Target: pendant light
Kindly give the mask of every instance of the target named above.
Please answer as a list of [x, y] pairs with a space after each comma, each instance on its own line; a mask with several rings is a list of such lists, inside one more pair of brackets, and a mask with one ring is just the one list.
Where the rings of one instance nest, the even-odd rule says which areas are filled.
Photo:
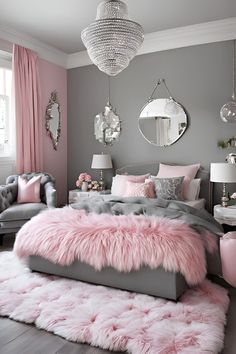
[[127, 7], [123, 1], [117, 0], [107, 0], [102, 2], [98, 6], [96, 20], [83, 30], [81, 34], [82, 41], [87, 49], [91, 61], [102, 71], [111, 76], [114, 76], [118, 74], [127, 67], [136, 54], [144, 39], [143, 29], [139, 24], [129, 19]]
[[236, 104], [235, 85], [235, 39], [233, 42], [233, 87], [232, 100], [223, 105], [220, 111], [220, 115], [223, 122], [232, 123], [236, 122]]
[[95, 117], [94, 122], [94, 133], [96, 140], [105, 145], [112, 145], [115, 141], [119, 140], [120, 135], [121, 131], [121, 122], [120, 118], [117, 114], [116, 111], [111, 104], [110, 97], [110, 76], [108, 76], [108, 100], [103, 112], [98, 113]]

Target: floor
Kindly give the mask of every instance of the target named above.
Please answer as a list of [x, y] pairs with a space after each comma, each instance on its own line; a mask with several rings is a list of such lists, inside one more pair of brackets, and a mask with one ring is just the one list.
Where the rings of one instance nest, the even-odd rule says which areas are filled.
[[[97, 348], [88, 345], [69, 342], [58, 336], [49, 333], [43, 330], [36, 329], [33, 325], [28, 325], [0, 317], [0, 354], [99, 354], [112, 353], [108, 351]], [[221, 354], [236, 354], [236, 288], [229, 288], [231, 300], [228, 316], [225, 338], [225, 348]], [[0, 246], [0, 251], [11, 250], [14, 242], [14, 237], [7, 236], [4, 240], [3, 246]], [[116, 354], [122, 354], [117, 352], [116, 352]]]

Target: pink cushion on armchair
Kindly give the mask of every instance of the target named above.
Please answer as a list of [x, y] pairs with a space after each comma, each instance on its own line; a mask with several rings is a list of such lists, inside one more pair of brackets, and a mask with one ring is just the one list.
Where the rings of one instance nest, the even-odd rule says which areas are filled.
[[40, 186], [41, 176], [35, 176], [33, 177], [29, 180], [28, 181], [20, 176], [18, 178], [18, 188], [17, 203], [39, 203], [41, 202], [40, 195]]

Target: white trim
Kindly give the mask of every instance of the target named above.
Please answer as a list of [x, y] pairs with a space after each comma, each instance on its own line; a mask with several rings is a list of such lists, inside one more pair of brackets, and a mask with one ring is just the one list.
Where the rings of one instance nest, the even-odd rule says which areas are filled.
[[[146, 34], [143, 45], [137, 55], [139, 55], [178, 48], [209, 43], [236, 39], [236, 17], [226, 18], [228, 19], [219, 20], [193, 25], [175, 28]], [[7, 48], [7, 42], [14, 43], [27, 47], [37, 52], [40, 57], [67, 69], [84, 66], [92, 65], [92, 63], [88, 56], [87, 51], [82, 51], [71, 54], [67, 54], [28, 35], [7, 27], [0, 26], [0, 45], [3, 39], [5, 41], [5, 45]], [[11, 47], [9, 43], [8, 48], [9, 52]], [[6, 48], [0, 48], [4, 50]]]
[[28, 48], [38, 53], [39, 57], [44, 59], [63, 67], [66, 68], [67, 58], [67, 54], [57, 49], [52, 46], [46, 44], [24, 33], [20, 32], [8, 27], [0, 26], [0, 38], [11, 43], [14, 43]]
[[85, 66], [93, 64], [88, 55], [87, 51], [81, 51], [73, 54], [69, 54], [67, 58], [67, 64], [66, 68], [68, 69]]
[[[145, 35], [144, 43], [143, 44], [137, 55], [139, 55], [161, 51], [184, 47], [222, 41], [231, 40], [236, 39], [236, 17], [214, 21], [171, 29], [150, 33]], [[92, 64], [88, 56], [86, 50], [72, 54], [68, 54], [67, 69], [83, 66], [90, 65]]]

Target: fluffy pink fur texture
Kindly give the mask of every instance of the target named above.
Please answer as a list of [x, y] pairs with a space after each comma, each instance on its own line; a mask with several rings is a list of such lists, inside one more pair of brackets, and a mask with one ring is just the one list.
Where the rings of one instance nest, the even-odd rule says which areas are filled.
[[124, 351], [135, 354], [199, 354], [220, 353], [223, 347], [224, 337], [224, 325], [226, 321], [226, 313], [229, 303], [229, 298], [225, 289], [206, 280], [199, 286], [187, 291], [182, 297], [178, 303], [145, 295], [136, 294], [95, 285], [91, 285], [77, 281], [34, 273], [30, 272], [28, 268], [17, 259], [12, 252], [1, 252], [0, 257], [0, 316], [7, 316], [18, 321], [33, 323], [38, 327], [54, 333], [72, 341], [86, 343], [106, 349], [117, 351]]
[[97, 270], [101, 270], [103, 267], [110, 266], [120, 271], [128, 272], [132, 270], [136, 270], [145, 265], [155, 268], [162, 266], [168, 271], [180, 272], [184, 275], [188, 284], [193, 285], [200, 283], [204, 279], [206, 272], [205, 247], [211, 251], [216, 247], [216, 239], [208, 234], [200, 235], [183, 222], [180, 221], [141, 215], [117, 216], [106, 214], [87, 214], [82, 210], [76, 210], [70, 207], [65, 207], [61, 209], [48, 210], [34, 217], [21, 228], [17, 235], [14, 250], [19, 258], [35, 255], [41, 256], [55, 263], [62, 265], [70, 265], [77, 259], [92, 266]]

